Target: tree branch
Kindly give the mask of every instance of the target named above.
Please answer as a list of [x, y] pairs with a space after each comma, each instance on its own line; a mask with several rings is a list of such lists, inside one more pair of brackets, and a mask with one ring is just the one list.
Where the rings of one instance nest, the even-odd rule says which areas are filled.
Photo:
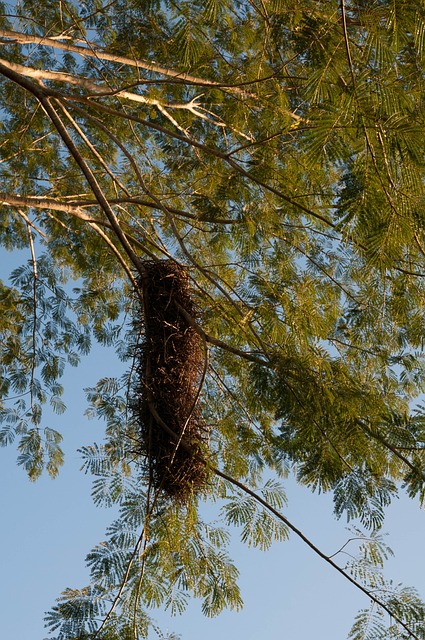
[[[401, 619], [399, 616], [373, 594], [371, 590], [367, 588], [353, 578], [348, 573], [332, 560], [332, 556], [328, 556], [323, 552], [298, 528], [293, 523], [258, 494], [243, 483], [217, 468], [209, 465], [208, 461], [195, 450], [182, 438], [181, 446], [204, 463], [214, 474], [230, 483], [241, 490], [248, 495], [274, 515], [277, 519], [281, 521], [317, 555], [339, 573], [353, 585], [384, 610], [411, 635], [414, 640], [421, 640]], [[178, 439], [177, 433], [176, 435], [161, 418], [153, 405], [150, 408], [157, 422], [174, 440]]]
[[[62, 42], [55, 38], [43, 37], [21, 33], [5, 29], [0, 29], [0, 38], [7, 38], [3, 44], [15, 43], [26, 44], [33, 43], [42, 46], [46, 46], [76, 53], [84, 57], [89, 57], [126, 65], [142, 69], [172, 78], [180, 83], [209, 87], [213, 87], [225, 90], [245, 98], [257, 98], [256, 94], [249, 93], [241, 87], [251, 84], [257, 84], [275, 77], [273, 75], [247, 82], [243, 82], [238, 84], [231, 84], [221, 83], [211, 80], [194, 76], [186, 73], [173, 70], [149, 61], [133, 59], [127, 57], [109, 53], [101, 50], [97, 46], [90, 43], [90, 48]], [[301, 118], [295, 114], [290, 114], [296, 121]]]
[[94, 194], [117, 236], [125, 251], [138, 271], [141, 271], [141, 264], [139, 259], [133, 250], [120, 226], [110, 205], [91, 170], [81, 155], [66, 128], [59, 117], [43, 87], [37, 85], [27, 78], [21, 75], [6, 65], [0, 62], [0, 72], [14, 82], [32, 93], [40, 103], [48, 116], [56, 128], [62, 140], [76, 163], [84, 175]]
[[[164, 103], [156, 99], [143, 96], [144, 95], [134, 93], [122, 88], [113, 89], [104, 87], [83, 76], [78, 76], [64, 72], [39, 69], [20, 64], [0, 58], [0, 62], [11, 69], [27, 77], [32, 78], [38, 81], [47, 80], [64, 83], [80, 87], [89, 91], [90, 95], [85, 96], [91, 98], [115, 97], [155, 107], [173, 124], [186, 135], [187, 133], [168, 112], [167, 109], [188, 111], [193, 115], [204, 120], [215, 126], [232, 129], [234, 132], [248, 140], [252, 141], [252, 137], [226, 124], [220, 117], [204, 108], [197, 101], [201, 96], [194, 97], [187, 103]], [[131, 85], [131, 87], [137, 86], [144, 83], [140, 82]]]

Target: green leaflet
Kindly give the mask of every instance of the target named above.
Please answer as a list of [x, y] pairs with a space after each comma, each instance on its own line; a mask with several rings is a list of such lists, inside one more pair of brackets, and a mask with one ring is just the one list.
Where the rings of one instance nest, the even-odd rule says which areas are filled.
[[[0, 282], [0, 444], [18, 447], [18, 462], [34, 480], [46, 469], [54, 477], [62, 462], [59, 431], [46, 425], [46, 406], [59, 416], [64, 412], [62, 379], [68, 365], [77, 366], [96, 341], [117, 353], [128, 371], [123, 377], [103, 377], [87, 392], [87, 417], [104, 420], [105, 441], [80, 447], [83, 470], [93, 476], [93, 501], [114, 510], [116, 517], [105, 537], [87, 556], [92, 582], [87, 588], [67, 590], [46, 618], [57, 639], [93, 638], [99, 628], [105, 639], [146, 637], [155, 606], [181, 613], [191, 596], [198, 597], [206, 616], [241, 606], [236, 569], [228, 554], [228, 529], [236, 526], [244, 543], [264, 549], [287, 536], [287, 525], [272, 509], [283, 515], [284, 493], [278, 482], [290, 473], [313, 491], [333, 491], [336, 516], [358, 521], [372, 532], [384, 523], [385, 510], [401, 485], [423, 505], [425, 460], [423, 410], [415, 406], [425, 388], [424, 181], [424, 8], [421, 2], [318, 2], [311, 0], [158, 2], [85, 0], [81, 2], [20, 2], [14, 17], [1, 5], [0, 243], [5, 251], [24, 252], [20, 265]], [[177, 506], [151, 490], [147, 459], [140, 455], [133, 356], [146, 328], [140, 315], [140, 259], [173, 259], [187, 268], [203, 341], [204, 372], [195, 396], [209, 435], [198, 452], [210, 478], [203, 491]], [[379, 594], [384, 605], [421, 638], [421, 604], [414, 592], [391, 587]], [[375, 543], [348, 568], [369, 590], [389, 584], [380, 575], [382, 560]], [[398, 636], [377, 611], [362, 613], [353, 627], [352, 639]], [[215, 501], [223, 523], [206, 524], [202, 504]]]

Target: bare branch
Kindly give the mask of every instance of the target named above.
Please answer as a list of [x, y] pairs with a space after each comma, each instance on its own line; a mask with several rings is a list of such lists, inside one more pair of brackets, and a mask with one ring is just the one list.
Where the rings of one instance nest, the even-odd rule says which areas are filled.
[[[91, 216], [84, 211], [84, 208], [99, 206], [99, 201], [91, 199], [70, 199], [65, 201], [61, 199], [47, 197], [31, 196], [22, 196], [8, 193], [0, 192], [0, 205], [4, 205], [20, 207], [25, 206], [29, 208], [60, 211], [81, 219], [81, 220], [98, 224], [104, 226], [110, 227], [110, 222]], [[198, 222], [227, 225], [242, 224], [244, 220], [238, 220], [219, 218], [209, 219], [204, 217], [200, 218], [195, 214], [167, 205], [168, 211], [174, 215]], [[139, 197], [133, 197], [129, 195], [116, 198], [108, 198], [108, 202], [112, 205], [136, 205], [162, 211], [162, 207], [155, 202]], [[44, 235], [38, 228], [37, 232]], [[76, 196], [69, 196], [73, 198]]]
[[[142, 69], [172, 78], [180, 82], [200, 86], [221, 88], [246, 98], [247, 97], [256, 98], [256, 94], [249, 93], [245, 90], [236, 85], [219, 83], [212, 80], [200, 78], [183, 72], [176, 71], [148, 61], [135, 59], [108, 53], [99, 49], [96, 45], [90, 44], [90, 48], [71, 44], [66, 42], [60, 42], [57, 38], [41, 37], [29, 34], [25, 34], [9, 30], [0, 29], [0, 38], [6, 38], [4, 44], [16, 42], [22, 44], [34, 43], [43, 46], [47, 46], [76, 53], [84, 57], [91, 57], [116, 63], [135, 67], [138, 69]], [[253, 81], [249, 83], [242, 83], [242, 85], [251, 84], [255, 84], [269, 79], [269, 77], [262, 79]], [[297, 121], [300, 118], [294, 114]]]
[[[77, 204], [60, 201], [56, 199], [36, 196], [25, 196], [13, 195], [9, 193], [0, 193], [0, 205], [9, 205], [19, 207], [25, 206], [29, 208], [42, 209], [49, 209], [64, 212], [87, 222], [91, 222], [102, 225], [111, 226], [108, 222], [93, 217], [84, 212], [81, 201]], [[98, 201], [91, 201], [88, 206], [95, 204], [98, 205]]]
[[[0, 62], [12, 70], [25, 76], [39, 81], [48, 80], [65, 83], [85, 89], [90, 91], [90, 95], [86, 95], [86, 97], [95, 98], [99, 98], [111, 96], [155, 107], [179, 130], [186, 136], [189, 137], [188, 132], [183, 128], [179, 124], [169, 113], [167, 109], [178, 110], [185, 110], [202, 119], [216, 126], [226, 128], [228, 125], [220, 118], [197, 103], [200, 96], [195, 97], [187, 103], [164, 103], [156, 99], [147, 97], [119, 88], [112, 90], [108, 87], [106, 88], [99, 85], [84, 76], [78, 76], [63, 72], [39, 69], [20, 64], [0, 58]], [[252, 137], [231, 127], [236, 133], [249, 140], [252, 141]], [[214, 117], [208, 117], [208, 112]]]

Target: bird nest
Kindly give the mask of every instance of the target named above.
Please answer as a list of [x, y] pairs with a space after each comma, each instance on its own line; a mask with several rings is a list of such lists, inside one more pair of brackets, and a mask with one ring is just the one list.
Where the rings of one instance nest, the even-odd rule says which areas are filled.
[[184, 502], [190, 494], [202, 488], [206, 479], [206, 467], [199, 453], [207, 437], [207, 430], [198, 405], [204, 360], [205, 356], [201, 338], [186, 318], [182, 310], [195, 320], [200, 316], [192, 299], [187, 268], [171, 260], [143, 261], [143, 272], [138, 281], [143, 295], [143, 302], [141, 306], [142, 338], [136, 352], [136, 400], [134, 409], [139, 428], [139, 454], [144, 455], [152, 485], [175, 499]]

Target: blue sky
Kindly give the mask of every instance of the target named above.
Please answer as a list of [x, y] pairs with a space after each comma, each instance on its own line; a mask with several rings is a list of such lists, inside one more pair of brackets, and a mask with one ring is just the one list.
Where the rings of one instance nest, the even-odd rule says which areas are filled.
[[[2, 637], [20, 640], [41, 640], [47, 636], [43, 626], [43, 615], [65, 587], [83, 587], [89, 581], [84, 562], [85, 554], [103, 538], [105, 529], [114, 517], [110, 510], [95, 508], [90, 498], [91, 480], [80, 471], [81, 461], [77, 452], [79, 446], [101, 440], [104, 426], [101, 422], [87, 420], [83, 415], [86, 405], [83, 388], [94, 385], [100, 376], [117, 375], [118, 364], [112, 350], [96, 347], [91, 355], [83, 359], [79, 369], [69, 369], [64, 379], [67, 412], [61, 416], [49, 416], [48, 425], [63, 432], [66, 461], [58, 479], [52, 480], [44, 476], [35, 483], [29, 482], [22, 470], [16, 466], [16, 448], [1, 449], [0, 479], [3, 490], [0, 494], [2, 525], [0, 532], [2, 555], [0, 592]], [[358, 609], [369, 605], [367, 599], [292, 534], [288, 542], [276, 544], [267, 552], [244, 548], [235, 530], [232, 541], [231, 554], [241, 573], [240, 582], [245, 605], [243, 612], [226, 612], [216, 619], [202, 617], [199, 602], [193, 602], [184, 616], [171, 618], [161, 611], [155, 612], [159, 627], [180, 633], [184, 640], [216, 640], [218, 636], [242, 638], [246, 640], [289, 638], [300, 640], [342, 640], [346, 638]], [[425, 532], [425, 512], [416, 504], [403, 496], [389, 508], [384, 530], [389, 532], [388, 543], [397, 555], [387, 563], [386, 577], [416, 587], [425, 598], [425, 565], [422, 549]], [[312, 494], [289, 479], [286, 483], [289, 504], [285, 515], [328, 555], [334, 552], [350, 537], [344, 521], [334, 522], [331, 496]], [[16, 255], [4, 254], [0, 276], [15, 266]]]

